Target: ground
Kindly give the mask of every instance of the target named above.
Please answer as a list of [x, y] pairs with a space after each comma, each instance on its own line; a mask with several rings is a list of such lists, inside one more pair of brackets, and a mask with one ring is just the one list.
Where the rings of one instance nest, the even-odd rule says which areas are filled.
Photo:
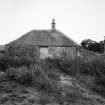
[[98, 95], [94, 93], [89, 91], [85, 88], [81, 86], [75, 78], [65, 75], [61, 74], [63, 75], [59, 75], [60, 80], [55, 81], [56, 87], [54, 85], [53, 88], [56, 88], [60, 90], [60, 93], [53, 92], [53, 93], [49, 91], [43, 91], [34, 86], [24, 86], [19, 84], [14, 81], [4, 81], [0, 83], [0, 105], [105, 105], [105, 99]]

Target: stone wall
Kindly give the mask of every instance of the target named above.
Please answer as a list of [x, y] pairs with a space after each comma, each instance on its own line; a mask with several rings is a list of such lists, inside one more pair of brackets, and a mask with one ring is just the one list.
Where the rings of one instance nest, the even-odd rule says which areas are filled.
[[28, 57], [37, 58], [39, 57], [40, 59], [51, 58], [53, 59], [54, 58], [68, 59], [72, 59], [76, 57], [77, 55], [77, 51], [76, 47], [55, 47], [51, 46], [53, 47], [46, 46], [46, 47], [33, 46], [29, 45], [31, 46], [27, 45], [13, 45], [11, 46], [6, 46], [6, 54], [10, 56], [14, 56], [12, 57], [16, 56], [20, 57], [24, 56]]
[[6, 55], [15, 57], [18, 56], [16, 57], [21, 57], [25, 56], [35, 58], [39, 56], [39, 47], [37, 46], [32, 46], [26, 45], [28, 46], [22, 45], [14, 45], [10, 46], [6, 46]]

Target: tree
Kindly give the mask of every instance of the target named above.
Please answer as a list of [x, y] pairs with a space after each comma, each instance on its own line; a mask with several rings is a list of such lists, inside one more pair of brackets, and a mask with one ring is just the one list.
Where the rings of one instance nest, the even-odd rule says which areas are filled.
[[81, 46], [85, 49], [96, 52], [102, 53], [104, 50], [104, 41], [100, 41], [99, 43], [90, 39], [86, 39], [81, 42]]

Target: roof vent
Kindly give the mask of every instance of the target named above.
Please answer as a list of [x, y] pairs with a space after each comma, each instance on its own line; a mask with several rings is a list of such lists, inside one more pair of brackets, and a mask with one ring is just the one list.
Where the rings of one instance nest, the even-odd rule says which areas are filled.
[[55, 31], [55, 25], [56, 27], [55, 19], [52, 19], [51, 27], [52, 31]]

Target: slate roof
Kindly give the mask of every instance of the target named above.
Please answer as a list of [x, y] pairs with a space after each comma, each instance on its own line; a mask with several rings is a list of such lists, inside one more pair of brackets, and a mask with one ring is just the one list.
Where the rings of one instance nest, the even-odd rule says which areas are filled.
[[79, 46], [78, 44], [71, 39], [69, 38], [64, 34], [58, 30], [53, 31], [51, 30], [33, 30], [25, 34], [21, 37], [15, 40], [8, 44], [12, 45], [10, 44], [14, 45], [15, 44], [24, 45], [31, 45], [46, 46]]

